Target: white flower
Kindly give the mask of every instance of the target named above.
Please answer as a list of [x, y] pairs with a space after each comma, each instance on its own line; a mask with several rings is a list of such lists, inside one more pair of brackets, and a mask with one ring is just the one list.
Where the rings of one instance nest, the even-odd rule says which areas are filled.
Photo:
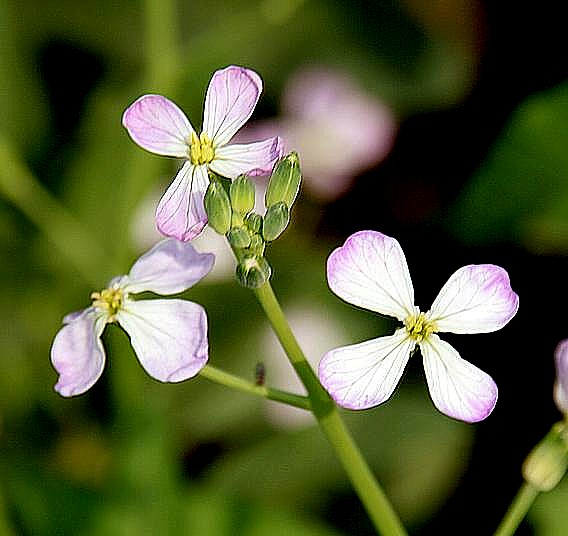
[[256, 175], [269, 174], [282, 153], [281, 143], [278, 137], [247, 144], [229, 144], [232, 138], [251, 116], [262, 92], [262, 80], [254, 71], [236, 66], [230, 66], [214, 73], [208, 88], [205, 102], [203, 131], [199, 136], [181, 109], [167, 98], [159, 95], [145, 95], [136, 100], [123, 114], [123, 124], [134, 141], [143, 148], [155, 154], [184, 158], [186, 161], [161, 199], [156, 210], [156, 224], [161, 233], [185, 241], [191, 240], [201, 232], [207, 222], [203, 201], [209, 182], [209, 170], [231, 179], [243, 174]]
[[105, 354], [100, 337], [107, 323], [118, 322], [129, 335], [134, 350], [141, 364], [150, 376], [163, 382], [177, 382], [195, 376], [206, 363], [208, 356], [207, 319], [205, 311], [200, 305], [181, 299], [164, 299], [134, 300], [131, 295], [148, 291], [164, 295], [175, 294], [186, 290], [203, 278], [213, 268], [214, 255], [197, 253], [192, 246], [173, 239], [167, 239], [160, 242], [136, 261], [128, 275], [119, 276], [112, 279], [105, 290], [91, 294], [93, 302], [87, 309], [67, 315], [63, 320], [64, 325], [57, 334], [51, 347], [51, 360], [59, 375], [55, 390], [64, 396], [72, 396], [84, 393], [95, 383], [102, 373], [105, 362]]
[[396, 240], [375, 231], [361, 231], [349, 237], [344, 245], [333, 252], [328, 259], [327, 272], [329, 286], [338, 296], [351, 304], [399, 319], [404, 324], [394, 334], [330, 351], [320, 360], [319, 379], [339, 405], [353, 409], [364, 409], [384, 403], [393, 393], [414, 350], [420, 348], [430, 395], [436, 407], [448, 416], [468, 422], [477, 422], [487, 417], [494, 408], [497, 398], [497, 387], [490, 376], [462, 358], [452, 346], [438, 337], [437, 332], [470, 333], [484, 333], [498, 330], [508, 323], [518, 310], [518, 296], [512, 291], [506, 271], [495, 265], [468, 265], [457, 270], [442, 288], [429, 311], [423, 314], [414, 304], [414, 290], [403, 251]]

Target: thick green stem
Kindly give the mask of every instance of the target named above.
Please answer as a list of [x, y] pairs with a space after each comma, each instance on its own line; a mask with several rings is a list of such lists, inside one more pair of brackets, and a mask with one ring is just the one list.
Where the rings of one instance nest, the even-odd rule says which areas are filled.
[[107, 253], [77, 219], [70, 214], [59, 202], [38, 180], [24, 164], [6, 139], [0, 134], [0, 192], [42, 231], [45, 235], [69, 261], [93, 288], [98, 288], [101, 284], [101, 274], [111, 276], [120, 271], [113, 272], [112, 260]]
[[310, 410], [311, 406], [308, 398], [304, 396], [298, 395], [268, 387], [254, 384], [239, 377], [221, 370], [210, 365], [206, 365], [198, 374], [212, 381], [243, 392], [287, 404], [301, 409]]
[[334, 403], [319, 381], [304, 355], [286, 319], [270, 284], [267, 283], [254, 291], [267, 317], [290, 361], [308, 392], [313, 412], [320, 426], [329, 440], [351, 481], [354, 488], [378, 532], [384, 536], [398, 536], [407, 535], [404, 527], [375, 478], [340, 416]]
[[529, 483], [524, 482], [514, 499], [495, 533], [495, 536], [512, 536], [527, 513], [540, 491]]

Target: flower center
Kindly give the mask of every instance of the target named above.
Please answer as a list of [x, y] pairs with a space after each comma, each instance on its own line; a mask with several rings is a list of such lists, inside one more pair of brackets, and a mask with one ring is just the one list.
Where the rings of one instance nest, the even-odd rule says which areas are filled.
[[199, 165], [208, 164], [213, 160], [215, 155], [212, 141], [206, 133], [202, 133], [199, 138], [195, 132], [192, 132], [190, 142], [190, 160], [193, 165]]
[[404, 324], [410, 337], [419, 342], [429, 337], [433, 333], [437, 331], [435, 323], [427, 319], [425, 313], [420, 313], [416, 315], [410, 315], [404, 320]]
[[93, 301], [92, 305], [96, 308], [104, 312], [108, 315], [108, 322], [115, 322], [117, 313], [119, 312], [123, 305], [124, 295], [123, 290], [117, 287], [115, 288], [109, 288], [105, 289], [100, 292], [93, 292], [90, 297]]

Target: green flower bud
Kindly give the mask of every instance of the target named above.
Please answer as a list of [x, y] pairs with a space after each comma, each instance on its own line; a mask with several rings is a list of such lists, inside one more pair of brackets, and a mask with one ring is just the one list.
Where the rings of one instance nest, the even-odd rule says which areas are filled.
[[227, 234], [227, 238], [233, 247], [239, 249], [247, 248], [251, 242], [251, 234], [246, 228], [242, 227], [233, 227]]
[[249, 230], [254, 233], [259, 233], [261, 229], [263, 220], [262, 216], [256, 213], [249, 213], [245, 219], [245, 223]]
[[302, 177], [297, 152], [291, 152], [277, 163], [270, 178], [265, 197], [266, 206], [270, 207], [282, 201], [288, 208], [291, 208], [298, 194]]
[[253, 289], [258, 288], [268, 281], [271, 275], [271, 267], [263, 256], [248, 256], [239, 263], [236, 270], [236, 277], [242, 286]]
[[249, 247], [253, 253], [260, 256], [264, 255], [265, 250], [266, 248], [266, 244], [262, 237], [258, 234], [252, 235], [251, 241]]
[[254, 208], [255, 200], [255, 185], [249, 178], [244, 175], [238, 177], [231, 183], [229, 192], [231, 204], [234, 211], [243, 215], [249, 213]]
[[288, 207], [284, 202], [281, 201], [269, 207], [264, 218], [262, 233], [265, 240], [269, 242], [274, 240], [285, 230], [289, 223], [290, 219], [290, 211]]
[[231, 221], [231, 228], [244, 226], [244, 220], [242, 215], [234, 211], [232, 212]]
[[226, 234], [231, 227], [231, 207], [229, 198], [221, 183], [215, 180], [210, 182], [204, 198], [204, 204], [208, 217], [208, 223], [218, 234]]
[[545, 437], [530, 453], [523, 464], [522, 471], [524, 479], [533, 486], [540, 491], [548, 491], [554, 488], [562, 478], [568, 469], [568, 447], [562, 435], [564, 425], [558, 422]]

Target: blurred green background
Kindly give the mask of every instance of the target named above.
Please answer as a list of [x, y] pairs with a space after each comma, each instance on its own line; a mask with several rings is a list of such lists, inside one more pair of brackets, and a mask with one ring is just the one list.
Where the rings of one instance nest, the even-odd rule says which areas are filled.
[[[96, 1], [92, 2], [0, 0], [0, 318], [0, 535], [121, 535], [140, 534], [329, 536], [374, 534], [332, 451], [309, 416], [225, 389], [200, 378], [174, 385], [162, 385], [145, 375], [120, 328], [108, 326], [103, 337], [109, 360], [101, 380], [84, 396], [65, 400], [52, 390], [57, 377], [49, 361], [49, 347], [65, 313], [88, 306], [90, 291], [102, 289], [110, 277], [127, 272], [133, 260], [159, 237], [152, 230], [152, 210], [180, 163], [145, 153], [131, 142], [121, 125], [122, 111], [139, 95], [157, 91], [175, 100], [199, 129], [205, 91], [212, 72], [229, 64], [246, 65], [261, 74], [265, 89], [248, 132], [279, 128], [305, 164], [306, 180], [289, 230], [268, 252], [274, 271], [273, 284], [314, 366], [327, 349], [387, 333], [391, 322], [345, 305], [329, 292], [325, 279], [325, 259], [351, 232], [369, 227], [397, 237], [406, 252], [421, 308], [427, 308], [449, 275], [463, 264], [488, 262], [505, 266], [520, 297], [520, 313], [502, 333], [449, 339], [464, 356], [491, 374], [501, 389], [497, 409], [487, 421], [473, 427], [439, 415], [429, 401], [419, 359], [413, 360], [395, 396], [380, 409], [344, 415], [364, 453], [412, 534], [488, 534], [495, 528], [520, 483], [520, 463], [559, 415], [552, 401], [553, 347], [567, 335], [564, 307], [568, 244], [568, 73], [563, 18], [546, 1], [534, 7], [468, 0], [394, 0], [377, 2], [325, 0]], [[184, 296], [207, 307], [210, 325], [210, 361], [217, 366], [253, 380], [256, 363], [265, 363], [268, 385], [300, 391], [251, 293], [235, 284], [231, 262], [214, 237], [206, 236], [196, 247], [218, 252], [217, 271]], [[568, 529], [568, 486], [540, 498], [518, 534], [563, 535]]]

